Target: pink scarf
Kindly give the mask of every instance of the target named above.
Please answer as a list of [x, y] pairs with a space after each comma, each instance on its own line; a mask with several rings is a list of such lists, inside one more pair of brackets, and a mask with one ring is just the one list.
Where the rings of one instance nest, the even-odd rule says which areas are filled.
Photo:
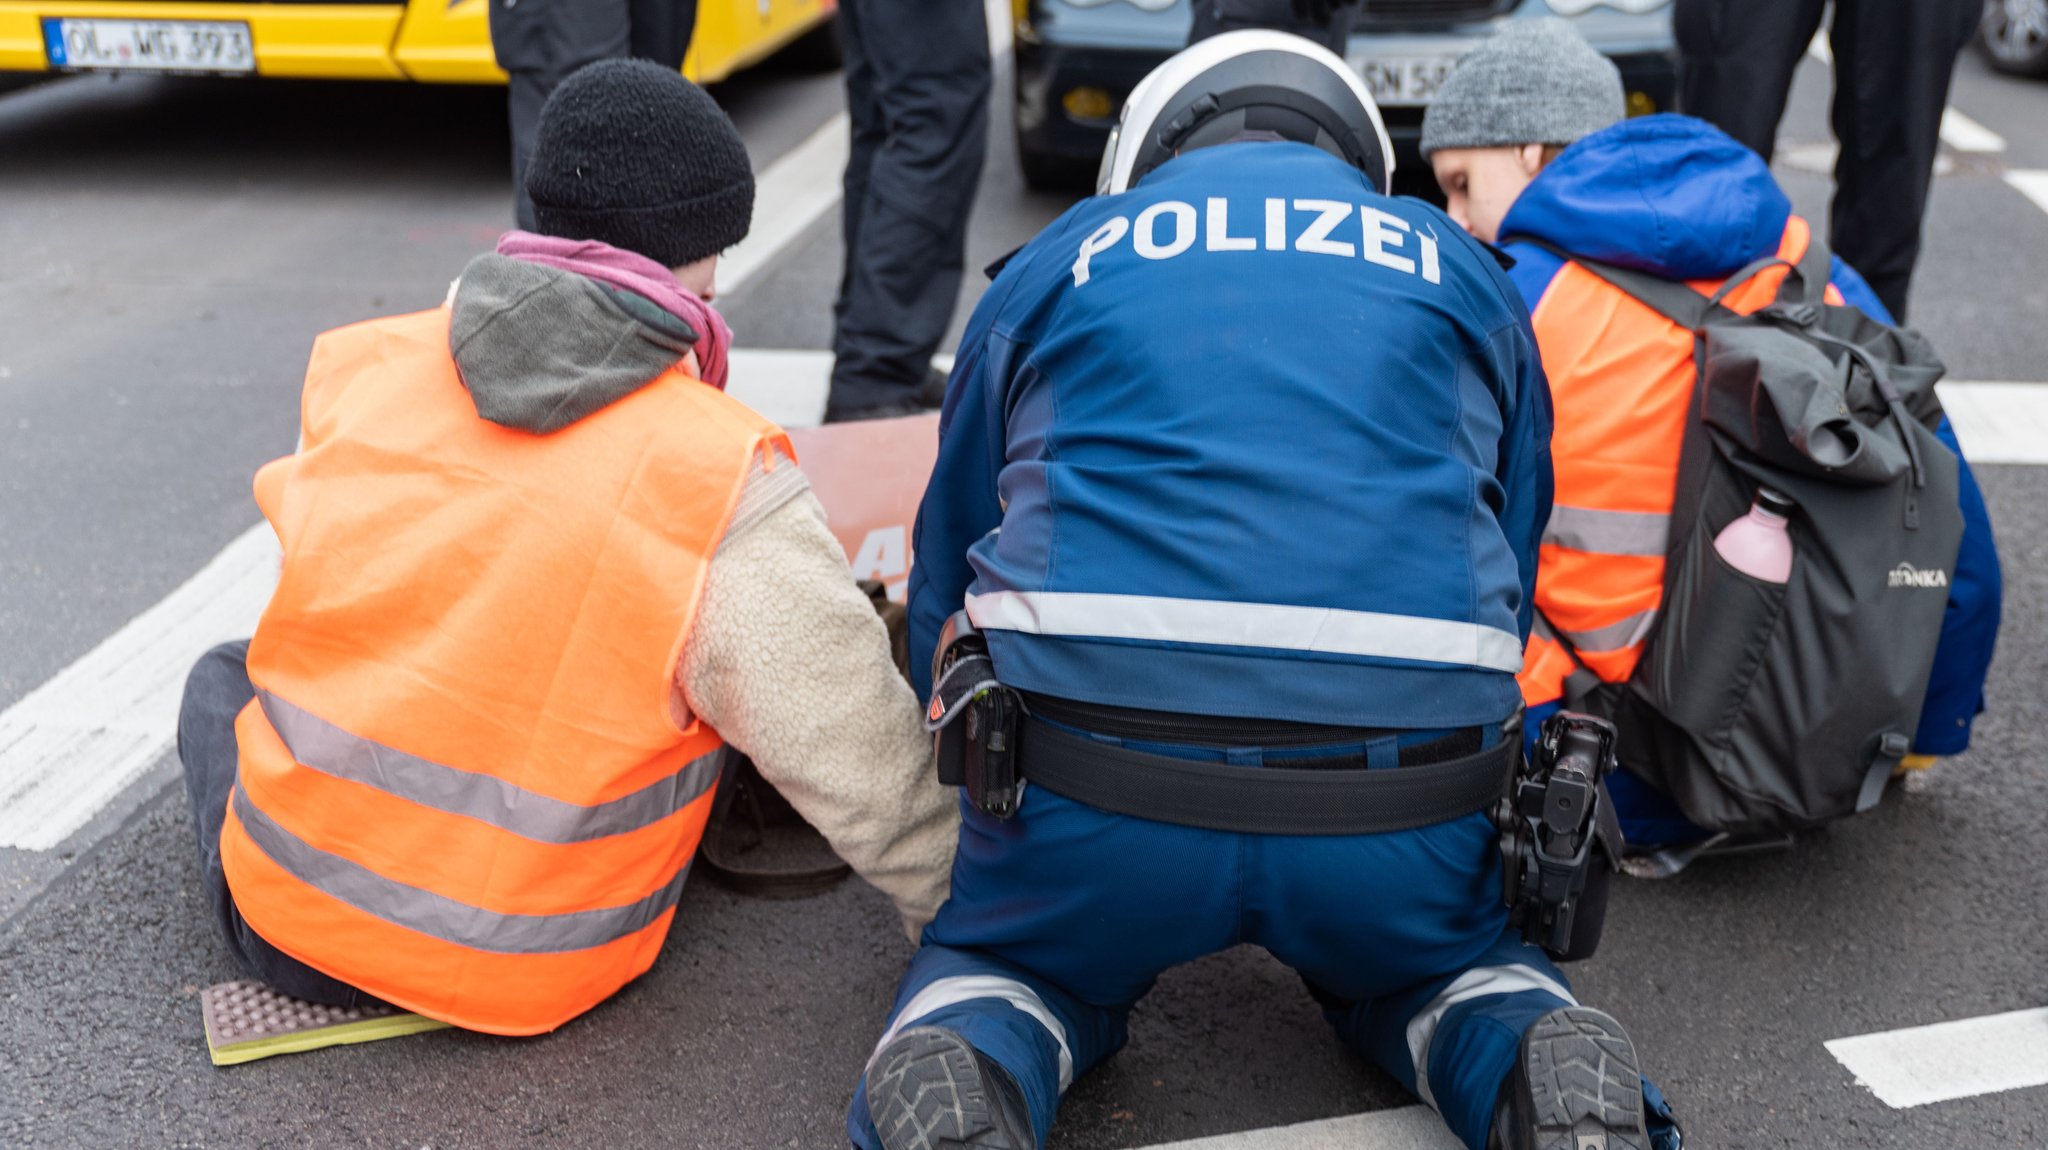
[[501, 235], [495, 251], [506, 257], [560, 269], [642, 296], [688, 324], [700, 337], [694, 348], [700, 365], [702, 381], [722, 390], [726, 386], [728, 354], [733, 335], [718, 310], [681, 286], [668, 269], [652, 259], [597, 241], [565, 239], [516, 230]]

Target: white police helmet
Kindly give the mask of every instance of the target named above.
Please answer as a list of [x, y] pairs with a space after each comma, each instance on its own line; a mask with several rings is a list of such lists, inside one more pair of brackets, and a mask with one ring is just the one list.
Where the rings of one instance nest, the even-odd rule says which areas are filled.
[[1389, 192], [1395, 160], [1377, 105], [1357, 73], [1335, 54], [1310, 40], [1287, 33], [1261, 29], [1229, 32], [1199, 42], [1162, 63], [1132, 90], [1106, 148], [1096, 188], [1098, 194], [1120, 193], [1178, 153], [1262, 133], [1319, 147], [1358, 167], [1381, 193]]

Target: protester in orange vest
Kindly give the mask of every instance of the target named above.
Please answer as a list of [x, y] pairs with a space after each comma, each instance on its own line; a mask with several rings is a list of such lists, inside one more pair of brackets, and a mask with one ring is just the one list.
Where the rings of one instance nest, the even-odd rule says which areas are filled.
[[247, 972], [298, 998], [345, 1007], [375, 997], [472, 1030], [525, 1035], [559, 1027], [649, 968], [663, 943], [714, 795], [723, 746], [740, 748], [857, 871], [892, 897], [912, 935], [945, 899], [956, 828], [955, 800], [935, 783], [916, 699], [893, 667], [883, 626], [856, 585], [780, 429], [723, 393], [730, 333], [710, 305], [718, 253], [746, 235], [754, 187], [743, 143], [711, 98], [675, 73], [644, 62], [605, 61], [579, 71], [547, 103], [528, 180], [541, 234], [513, 232], [469, 265], [441, 308], [342, 328], [317, 340], [305, 384], [301, 449], [258, 473], [255, 496], [283, 546], [282, 580], [251, 641], [210, 651], [189, 679], [178, 737], [212, 903], [230, 948]]
[[[1556, 499], [1540, 553], [1535, 602], [1539, 613], [1520, 677], [1532, 733], [1565, 694], [1565, 679], [1581, 664], [1607, 683], [1628, 680], [1657, 616], [1663, 592], [1666, 519], [1672, 510], [1682, 437], [1695, 380], [1691, 336], [1570, 260], [1574, 255], [1682, 281], [1705, 293], [1762, 255], [1798, 261], [1812, 233], [1757, 155], [1703, 121], [1668, 114], [1623, 121], [1624, 94], [1617, 70], [1562, 20], [1514, 23], [1462, 60], [1425, 114], [1422, 142], [1455, 219], [1482, 240], [1500, 243], [1515, 262], [1509, 274], [1528, 304], [1554, 403]], [[1967, 464], [1962, 464], [1960, 501], [1966, 529], [1919, 727], [1913, 740], [1915, 766], [1968, 748], [1971, 721], [1980, 710], [2000, 612], [2001, 576], [1987, 511]], [[1609, 780], [1630, 846], [1676, 846], [1706, 838], [1666, 797], [1626, 769]], [[1828, 295], [1888, 324], [1892, 318], [1854, 270], [1835, 258]], [[1745, 314], [1773, 300], [1786, 268], [1763, 271], [1725, 301]], [[1944, 420], [1937, 434], [1961, 458], [1953, 432]]]

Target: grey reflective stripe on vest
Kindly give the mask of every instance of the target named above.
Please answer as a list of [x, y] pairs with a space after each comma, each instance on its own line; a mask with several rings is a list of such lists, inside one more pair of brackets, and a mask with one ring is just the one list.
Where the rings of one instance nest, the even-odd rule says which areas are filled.
[[1594, 509], [1554, 504], [1542, 541], [1579, 551], [1620, 556], [1664, 557], [1667, 550], [1670, 517], [1665, 514]]
[[717, 749], [690, 762], [678, 771], [638, 791], [607, 802], [585, 806], [539, 794], [494, 777], [441, 765], [356, 736], [269, 692], [257, 692], [268, 720], [298, 764], [328, 775], [361, 784], [438, 811], [468, 817], [534, 841], [561, 844], [587, 841], [638, 830], [671, 816], [711, 789], [719, 776], [723, 756]]
[[1601, 627], [1581, 631], [1546, 625], [1545, 617], [1538, 613], [1535, 634], [1555, 640], [1560, 634], [1577, 651], [1588, 654], [1603, 654], [1626, 650], [1648, 637], [1658, 617], [1657, 609], [1649, 609], [1628, 616], [1614, 623]]
[[1134, 639], [1207, 645], [1266, 648], [1444, 663], [1515, 672], [1522, 666], [1522, 644], [1518, 634], [1468, 622], [1331, 608], [1097, 593], [1005, 591], [966, 596], [966, 610], [975, 627], [1061, 637]]
[[448, 943], [479, 950], [510, 954], [560, 953], [598, 947], [646, 928], [677, 903], [689, 871], [686, 864], [662, 888], [633, 904], [550, 915], [509, 914], [490, 911], [379, 875], [355, 862], [312, 846], [268, 818], [237, 783], [232, 798], [234, 813], [250, 839], [279, 867], [300, 881], [363, 912]]

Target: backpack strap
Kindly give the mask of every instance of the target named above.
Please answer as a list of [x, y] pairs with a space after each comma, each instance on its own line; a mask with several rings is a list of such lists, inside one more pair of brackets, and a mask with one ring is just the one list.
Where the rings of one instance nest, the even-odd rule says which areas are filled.
[[1804, 252], [1780, 287], [1776, 301], [1780, 305], [1809, 305], [1817, 308], [1825, 304], [1825, 294], [1832, 278], [1832, 252], [1817, 236], [1810, 236]]
[[1577, 711], [1591, 711], [1588, 701], [1594, 691], [1604, 684], [1604, 680], [1586, 665], [1572, 641], [1550, 621], [1540, 608], [1535, 608], [1531, 635], [1551, 641], [1561, 649], [1573, 667], [1562, 683], [1561, 703], [1565, 709]]
[[[1712, 320], [1738, 318], [1736, 313], [1722, 305], [1725, 297], [1766, 269], [1787, 263], [1775, 256], [1765, 256], [1749, 263], [1729, 277], [1711, 297], [1702, 294], [1683, 282], [1664, 279], [1650, 273], [1576, 255], [1543, 240], [1517, 236], [1515, 242], [1526, 242], [1580, 267], [1679, 326], [1696, 333]], [[1825, 291], [1825, 263], [1819, 289]], [[1806, 291], [1802, 260], [1801, 275], [1802, 292]], [[1809, 243], [1809, 253], [1819, 244]], [[1786, 288], [1780, 288], [1781, 300]]]

